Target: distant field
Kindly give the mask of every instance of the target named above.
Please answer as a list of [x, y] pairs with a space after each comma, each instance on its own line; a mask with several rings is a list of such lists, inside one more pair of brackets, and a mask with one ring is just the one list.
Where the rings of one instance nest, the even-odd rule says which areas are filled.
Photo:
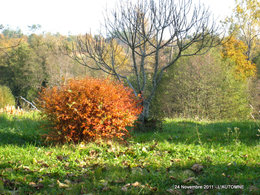
[[21, 116], [13, 116], [0, 114], [0, 194], [193, 194], [258, 194], [260, 183], [260, 149], [258, 131], [260, 122], [247, 121], [235, 122], [199, 122], [177, 119], [164, 121], [162, 130], [143, 133], [133, 133], [127, 144], [122, 144], [115, 142], [104, 142], [57, 145], [44, 145], [40, 139], [39, 129], [43, 122], [40, 118], [38, 113], [28, 113]]

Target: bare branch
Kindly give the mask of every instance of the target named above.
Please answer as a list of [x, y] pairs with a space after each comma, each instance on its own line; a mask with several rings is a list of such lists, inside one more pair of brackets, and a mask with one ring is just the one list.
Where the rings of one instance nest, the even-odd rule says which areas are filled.
[[[93, 37], [89, 34], [83, 38], [79, 37], [71, 52], [76, 61], [83, 65], [96, 70], [101, 70], [108, 74], [116, 76], [118, 80], [124, 79], [134, 91], [135, 94], [141, 93], [143, 97], [143, 102], [144, 108], [143, 117], [148, 117], [149, 110], [149, 106], [165, 70], [176, 63], [180, 57], [186, 56], [201, 55], [205, 53], [211, 48], [220, 44], [222, 40], [219, 27], [215, 24], [213, 19], [211, 19], [209, 10], [200, 5], [195, 6], [191, 0], [160, 0], [156, 1], [152, 0], [140, 0], [135, 3], [128, 1], [121, 1], [113, 11], [107, 13], [105, 20], [106, 36], [99, 35]], [[131, 74], [122, 70], [123, 61], [130, 61]], [[163, 60], [163, 53], [170, 48], [175, 54], [169, 53], [168, 63]], [[120, 62], [116, 60], [120, 46], [120, 51], [124, 52], [124, 59]], [[134, 82], [128, 78], [135, 77]], [[109, 61], [106, 57], [109, 56]], [[148, 86], [152, 87], [149, 90]]]

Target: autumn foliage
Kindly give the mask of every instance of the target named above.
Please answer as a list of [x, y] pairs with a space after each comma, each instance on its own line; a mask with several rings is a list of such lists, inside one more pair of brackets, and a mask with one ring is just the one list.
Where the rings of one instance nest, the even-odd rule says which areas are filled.
[[223, 44], [222, 57], [225, 59], [229, 59], [234, 65], [234, 69], [235, 77], [239, 79], [244, 79], [255, 76], [256, 72], [256, 68], [255, 64], [248, 60], [246, 55], [245, 55], [247, 48], [247, 47], [242, 41], [238, 40], [237, 40], [233, 37], [231, 37], [228, 41]]
[[101, 138], [111, 139], [116, 137], [122, 139], [128, 135], [127, 126], [133, 126], [134, 121], [136, 120], [141, 111], [138, 100], [134, 96], [131, 90], [120, 83], [104, 79], [86, 78], [82, 80], [71, 80], [66, 84], [60, 87], [56, 87], [44, 89], [40, 94], [39, 105], [42, 111], [53, 124], [53, 128], [45, 137], [49, 140], [60, 142], [70, 142], [89, 141]]

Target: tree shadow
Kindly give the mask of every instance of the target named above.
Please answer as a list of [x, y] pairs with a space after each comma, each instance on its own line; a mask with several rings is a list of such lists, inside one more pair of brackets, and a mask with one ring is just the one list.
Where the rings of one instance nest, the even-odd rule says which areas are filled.
[[206, 122], [180, 121], [167, 121], [163, 123], [163, 127], [161, 131], [141, 132], [132, 132], [133, 138], [134, 141], [139, 142], [161, 141], [162, 142], [167, 140], [167, 141], [176, 143], [195, 144], [211, 143], [215, 144], [230, 145], [230, 143], [241, 143], [249, 146], [253, 146], [259, 144], [259, 138], [257, 135], [259, 127], [257, 123], [253, 121], [222, 122]]
[[20, 117], [16, 117], [14, 116], [10, 118], [5, 115], [0, 115], [0, 145], [15, 145], [20, 146], [29, 144], [40, 145], [41, 143], [41, 127], [43, 123], [42, 121], [34, 119]]
[[[210, 122], [206, 123], [190, 121], [167, 121], [163, 123], [163, 127], [161, 131], [141, 132], [132, 132], [132, 139], [134, 143], [156, 141], [162, 142], [166, 141], [175, 143], [194, 144], [214, 144], [229, 145], [235, 142], [244, 144], [250, 146], [254, 146], [259, 144], [259, 138], [257, 135], [258, 126], [255, 122], [251, 121], [223, 122]], [[0, 145], [6, 145], [11, 144], [20, 146], [30, 144], [41, 145], [41, 136], [44, 132], [42, 126], [47, 122], [38, 119], [34, 119], [19, 117], [15, 117], [9, 118], [4, 115], [0, 115]]]

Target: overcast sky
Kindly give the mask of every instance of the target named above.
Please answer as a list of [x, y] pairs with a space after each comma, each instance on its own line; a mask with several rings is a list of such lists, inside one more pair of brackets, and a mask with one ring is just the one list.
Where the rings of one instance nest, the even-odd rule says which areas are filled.
[[[28, 25], [39, 24], [42, 26], [42, 31], [55, 33], [58, 32], [65, 35], [70, 34], [83, 34], [90, 31], [91, 28], [93, 32], [100, 28], [100, 24], [102, 21], [105, 8], [113, 8], [115, 4], [116, 0], [0, 0], [1, 4], [0, 17], [0, 23], [5, 26], [9, 25], [13, 30], [17, 27], [21, 28], [25, 32]], [[210, 8], [215, 16], [223, 18], [232, 13], [232, 9], [234, 5], [234, 0], [199, 0], [203, 3]], [[192, 0], [195, 2], [200, 2], [197, 0]]]

